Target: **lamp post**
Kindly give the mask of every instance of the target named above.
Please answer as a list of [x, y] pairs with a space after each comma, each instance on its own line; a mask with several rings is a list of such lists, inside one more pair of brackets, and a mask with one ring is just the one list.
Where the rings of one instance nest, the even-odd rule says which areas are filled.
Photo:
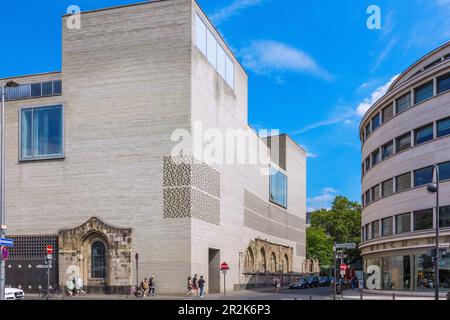
[[436, 207], [435, 222], [436, 226], [435, 228], [436, 232], [435, 255], [434, 259], [435, 267], [435, 300], [439, 300], [440, 285], [439, 270], [439, 238], [440, 220], [439, 215], [440, 217], [439, 206], [439, 167], [436, 163], [433, 170], [435, 178], [435, 182], [429, 184], [427, 187], [428, 192], [435, 193], [436, 197]]
[[[1, 102], [1, 134], [0, 159], [1, 163], [0, 168], [1, 179], [0, 186], [0, 221], [1, 225], [0, 229], [0, 237], [3, 238], [5, 237], [6, 225], [5, 202], [5, 88], [10, 88], [19, 86], [19, 84], [13, 81], [10, 81], [5, 84], [1, 86]], [[5, 267], [5, 260], [1, 258], [0, 265], [0, 300], [5, 300], [5, 274], [6, 276]]]

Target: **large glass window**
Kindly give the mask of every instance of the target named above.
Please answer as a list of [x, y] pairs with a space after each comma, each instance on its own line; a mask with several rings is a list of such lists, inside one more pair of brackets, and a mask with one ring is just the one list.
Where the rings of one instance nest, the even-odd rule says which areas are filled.
[[371, 202], [371, 191], [369, 190], [368, 189], [365, 193], [365, 204], [366, 206], [370, 204]]
[[438, 165], [439, 167], [439, 175], [440, 181], [449, 180], [450, 180], [450, 162], [445, 162], [447, 163], [442, 163]]
[[437, 122], [437, 133], [438, 137], [442, 137], [448, 135], [450, 135], [450, 118], [446, 118], [448, 119], [441, 120]]
[[433, 124], [431, 124], [426, 126], [425, 126], [416, 130], [415, 131], [415, 145], [418, 145], [424, 143], [433, 139], [434, 138], [433, 129]]
[[54, 80], [41, 83], [21, 84], [16, 87], [5, 88], [5, 100], [17, 100], [24, 99], [37, 98], [47, 96], [57, 95], [61, 94], [62, 90], [62, 85], [61, 80]]
[[389, 236], [393, 234], [393, 217], [389, 217], [382, 220], [382, 236], [384, 237]]
[[393, 104], [392, 102], [389, 106], [385, 107], [382, 111], [382, 119], [383, 123], [393, 118]]
[[421, 102], [433, 96], [433, 81], [430, 82], [425, 84], [419, 87], [414, 90], [415, 94], [415, 102], [416, 104]]
[[396, 152], [399, 152], [407, 149], [411, 147], [411, 134], [410, 132], [408, 133], [403, 135], [397, 138], [396, 139]]
[[[445, 206], [447, 207], [441, 207], [440, 210], [439, 216], [440, 224], [440, 228], [450, 228], [450, 206]], [[450, 265], [449, 268], [450, 270]]]
[[379, 127], [381, 122], [380, 119], [380, 114], [378, 113], [377, 115], [372, 118], [372, 131]]
[[376, 165], [381, 159], [380, 155], [380, 151], [381, 150], [377, 149], [372, 153], [372, 166]]
[[406, 214], [397, 215], [396, 218], [396, 234], [399, 234], [409, 232], [411, 231], [411, 215], [410, 213], [406, 213]]
[[430, 209], [426, 210], [418, 211], [414, 212], [414, 231], [433, 229], [433, 209]]
[[234, 89], [234, 64], [232, 60], [225, 50], [219, 42], [212, 31], [208, 29], [208, 28], [199, 16], [197, 14], [196, 19], [196, 38], [195, 43], [198, 48], [212, 65], [215, 69], [220, 75], [227, 83], [230, 87]]
[[386, 144], [382, 146], [382, 158], [383, 160], [393, 155], [394, 151], [393, 145], [393, 141], [391, 141]]
[[410, 289], [411, 285], [411, 261], [410, 256], [389, 256], [383, 258], [383, 290], [406, 290]]
[[368, 241], [370, 237], [369, 236], [370, 229], [369, 228], [370, 225], [368, 224], [363, 228], [365, 229], [364, 238], [365, 241]]
[[44, 158], [60, 157], [63, 156], [63, 107], [60, 105], [55, 106], [28, 108], [21, 109], [21, 135], [20, 139], [21, 145], [20, 155], [21, 160], [26, 160]]
[[393, 179], [390, 179], [382, 183], [382, 196], [385, 197], [389, 196], [393, 194]]
[[375, 201], [379, 199], [380, 199], [380, 185], [377, 185], [372, 188], [372, 197], [373, 201]]
[[411, 107], [411, 95], [412, 94], [408, 93], [403, 96], [397, 99], [396, 102], [396, 112], [397, 114], [402, 112], [406, 110]]
[[433, 178], [433, 166], [425, 168], [418, 170], [417, 169], [414, 173], [415, 179], [414, 177], [415, 182], [414, 183], [415, 187], [422, 186], [432, 182]]
[[367, 140], [367, 138], [371, 133], [371, 127], [370, 120], [367, 125], [365, 127], [365, 137]]
[[287, 208], [287, 176], [282, 173], [276, 169], [271, 165], [270, 186], [270, 201], [275, 203], [286, 208]]
[[411, 173], [409, 172], [407, 173], [397, 177], [396, 180], [396, 192], [401, 192], [407, 190], [411, 188]]
[[106, 277], [106, 250], [105, 246], [102, 242], [98, 241], [92, 245], [91, 250], [91, 278], [98, 279], [105, 279]]
[[370, 169], [370, 162], [371, 164], [370, 159], [370, 157], [366, 158], [365, 162], [365, 166], [366, 172]]
[[447, 74], [437, 78], [437, 92], [438, 94], [446, 91], [450, 89], [450, 73], [447, 73]]
[[373, 221], [371, 225], [372, 225], [372, 239], [375, 239], [380, 237], [380, 224], [379, 220], [375, 220], [377, 221]]
[[207, 52], [206, 37], [206, 26], [198, 15], [196, 15], [196, 45], [199, 50], [206, 56]]

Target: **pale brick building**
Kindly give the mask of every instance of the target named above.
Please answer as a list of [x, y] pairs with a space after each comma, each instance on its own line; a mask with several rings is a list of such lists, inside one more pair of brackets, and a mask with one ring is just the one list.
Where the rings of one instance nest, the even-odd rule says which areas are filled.
[[[224, 290], [218, 265], [225, 260], [231, 268], [227, 275], [227, 290], [267, 283], [276, 274], [292, 275], [303, 271], [305, 257], [306, 153], [286, 134], [262, 140], [247, 124], [247, 75], [212, 24], [193, 0], [165, 0], [81, 13], [81, 29], [70, 29], [65, 25], [69, 16], [63, 17], [62, 71], [0, 80], [3, 84], [13, 79], [20, 87], [8, 88], [6, 94], [6, 205], [8, 233], [15, 241], [7, 267], [7, 285], [19, 286], [31, 292], [46, 284], [45, 270], [35, 267], [44, 263], [46, 244], [52, 244], [56, 250], [51, 282], [63, 286], [71, 276], [80, 275], [89, 291], [122, 292], [131, 284], [151, 275], [156, 276], [159, 293], [179, 293], [185, 290], [187, 276], [196, 274], [205, 276], [209, 293]], [[177, 163], [171, 156], [174, 148], [173, 133], [181, 129], [192, 131], [200, 121], [204, 130], [216, 129], [223, 134], [230, 129], [246, 131], [249, 139], [245, 149], [251, 154], [257, 152], [252, 146], [254, 142], [262, 146], [268, 164], [220, 164], [197, 161]], [[278, 173], [272, 176], [262, 174], [269, 166]], [[195, 138], [187, 144], [195, 157]], [[272, 146], [272, 162], [269, 158], [270, 150], [266, 145]], [[135, 256], [137, 252], [139, 256], [137, 271]], [[198, 159], [185, 154], [185, 159]]]

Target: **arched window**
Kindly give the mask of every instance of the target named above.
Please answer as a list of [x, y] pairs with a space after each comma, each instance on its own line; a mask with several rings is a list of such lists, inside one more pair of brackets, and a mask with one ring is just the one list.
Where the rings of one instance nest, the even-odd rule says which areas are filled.
[[245, 260], [244, 265], [245, 272], [251, 273], [255, 272], [255, 261], [253, 253], [251, 249], [249, 247], [246, 252]]
[[277, 264], [276, 257], [274, 253], [271, 254], [270, 263], [270, 271], [273, 272], [277, 272]]
[[287, 255], [284, 255], [283, 267], [283, 271], [284, 273], [288, 273], [290, 271], [289, 264], [289, 259]]
[[260, 252], [261, 258], [260, 263], [261, 261], [261, 266], [260, 271], [265, 272], [266, 272], [267, 265], [266, 262], [266, 256], [264, 248], [261, 248]]
[[91, 249], [91, 278], [98, 279], [104, 279], [106, 276], [106, 250], [105, 246], [102, 241], [98, 241], [94, 243], [93, 242]]

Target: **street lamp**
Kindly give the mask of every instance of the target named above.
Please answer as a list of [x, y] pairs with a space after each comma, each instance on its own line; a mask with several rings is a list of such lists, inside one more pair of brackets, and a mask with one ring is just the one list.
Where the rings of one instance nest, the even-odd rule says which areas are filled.
[[439, 206], [439, 166], [435, 163], [433, 170], [435, 178], [435, 182], [428, 184], [427, 191], [431, 193], [435, 193], [436, 197], [436, 211], [435, 220], [436, 226], [435, 228], [436, 232], [435, 255], [434, 259], [435, 265], [435, 300], [439, 300], [440, 285], [439, 268], [439, 238], [440, 220], [439, 215], [440, 217]]
[[[5, 237], [6, 225], [5, 202], [5, 89], [8, 88], [18, 87], [20, 85], [14, 81], [10, 81], [5, 84], [1, 84], [1, 102], [2, 100], [1, 109], [1, 133], [0, 162], [1, 160], [0, 171], [1, 178], [0, 187], [1, 190], [0, 195], [0, 225], [1, 223], [0, 232], [0, 237], [3, 238]], [[5, 260], [1, 258], [0, 273], [0, 300], [5, 300]]]

